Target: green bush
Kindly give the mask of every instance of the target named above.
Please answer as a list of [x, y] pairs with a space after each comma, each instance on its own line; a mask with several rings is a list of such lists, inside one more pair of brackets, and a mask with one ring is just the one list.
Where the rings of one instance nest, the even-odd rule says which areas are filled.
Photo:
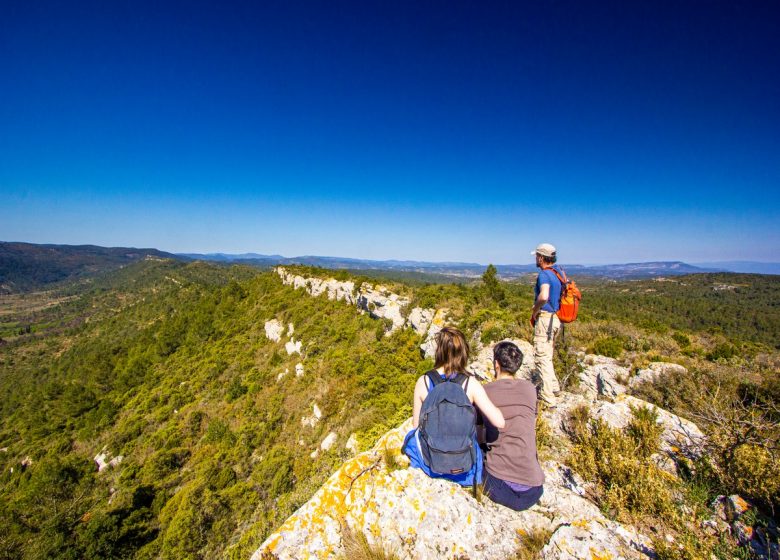
[[625, 518], [631, 515], [642, 514], [670, 519], [677, 515], [673, 494], [674, 486], [648, 456], [643, 456], [641, 449], [647, 450], [658, 444], [645, 439], [651, 437], [653, 430], [648, 428], [648, 414], [641, 411], [641, 419], [633, 419], [634, 426], [629, 435], [612, 428], [600, 419], [589, 420], [587, 427], [583, 426], [583, 410], [579, 409], [569, 419], [569, 433], [573, 435], [574, 446], [568, 460], [573, 469], [587, 479], [596, 483], [598, 503], [615, 518]]
[[613, 337], [599, 338], [590, 348], [588, 352], [595, 354], [601, 355], [613, 358], [619, 358], [623, 351], [624, 347], [623, 343], [619, 338]]

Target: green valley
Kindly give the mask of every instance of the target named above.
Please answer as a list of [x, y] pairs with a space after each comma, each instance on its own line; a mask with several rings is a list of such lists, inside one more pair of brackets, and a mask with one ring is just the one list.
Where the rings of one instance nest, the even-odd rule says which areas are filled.
[[[154, 258], [40, 292], [0, 296], [0, 558], [248, 558], [266, 536], [319, 488], [351, 452], [344, 447], [350, 438], [363, 450], [410, 415], [412, 387], [418, 375], [432, 365], [420, 355], [421, 337], [409, 328], [386, 335], [387, 325], [341, 301], [311, 296], [284, 284], [274, 271]], [[576, 353], [585, 351], [616, 357], [633, 370], [659, 360], [685, 364], [690, 374], [639, 387], [636, 394], [678, 413], [694, 417], [706, 432], [719, 432], [708, 466], [696, 470], [705, 501], [716, 494], [738, 492], [758, 502], [770, 515], [780, 504], [780, 471], [777, 446], [780, 394], [780, 279], [768, 275], [702, 274], [663, 280], [614, 281], [577, 278], [585, 294], [580, 321], [568, 326], [556, 357], [556, 368], [568, 388], [576, 383]], [[381, 281], [417, 306], [449, 310], [451, 321], [464, 330], [474, 346], [508, 336], [530, 340], [531, 284], [525, 279], [511, 282], [433, 283], [421, 275], [408, 282], [396, 274]], [[375, 283], [381, 279], [357, 277], [350, 272], [294, 267], [301, 274]], [[282, 328], [278, 342], [270, 339], [264, 325], [274, 318]], [[96, 455], [107, 465], [98, 472]]]

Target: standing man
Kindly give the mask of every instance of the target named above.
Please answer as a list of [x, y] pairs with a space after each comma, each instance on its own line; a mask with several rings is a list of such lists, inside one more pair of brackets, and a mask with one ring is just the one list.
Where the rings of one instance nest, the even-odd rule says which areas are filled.
[[560, 306], [561, 283], [552, 269], [557, 260], [555, 247], [548, 243], [541, 243], [532, 254], [536, 256], [536, 266], [540, 269], [535, 286], [535, 300], [531, 314], [531, 323], [534, 328], [534, 358], [535, 380], [539, 388], [539, 398], [548, 407], [555, 406], [560, 389], [559, 383], [554, 370], [553, 362], [554, 340], [560, 328], [560, 322], [556, 314]]

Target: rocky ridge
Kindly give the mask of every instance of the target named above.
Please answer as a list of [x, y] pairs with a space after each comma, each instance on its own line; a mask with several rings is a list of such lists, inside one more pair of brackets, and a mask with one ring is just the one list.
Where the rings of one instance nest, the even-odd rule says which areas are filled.
[[296, 289], [303, 289], [310, 295], [316, 297], [324, 295], [330, 300], [343, 301], [348, 304], [356, 306], [362, 313], [369, 313], [371, 317], [389, 321], [387, 334], [391, 334], [398, 329], [406, 327], [414, 329], [418, 334], [426, 336], [421, 348], [426, 357], [431, 357], [435, 351], [434, 335], [444, 326], [448, 311], [416, 307], [408, 310], [410, 299], [394, 293], [384, 286], [370, 284], [366, 282], [357, 287], [353, 281], [341, 281], [331, 278], [304, 277], [290, 272], [282, 266], [275, 269], [284, 284], [289, 285]]
[[[521, 548], [529, 535], [542, 533], [549, 536], [540, 554], [542, 559], [607, 558], [653, 558], [654, 554], [650, 539], [636, 528], [606, 518], [595, 503], [588, 498], [587, 485], [559, 459], [542, 461], [546, 478], [544, 495], [539, 504], [524, 512], [515, 512], [486, 499], [475, 499], [469, 491], [446, 481], [430, 479], [417, 469], [408, 468], [408, 460], [400, 451], [403, 439], [411, 427], [411, 419], [381, 437], [373, 449], [355, 456], [338, 469], [321, 489], [261, 545], [252, 559], [336, 558], [345, 553], [345, 534], [362, 533], [370, 545], [392, 552], [402, 558], [508, 558]], [[608, 358], [582, 355], [581, 359], [584, 375], [604, 377], [595, 392], [586, 389], [583, 394], [563, 393], [558, 408], [543, 412], [543, 417], [559, 440], [566, 440], [565, 423], [569, 411], [582, 404], [590, 407], [592, 417], [599, 418], [614, 428], [623, 429], [632, 417], [632, 407], [653, 407], [649, 403], [625, 394], [626, 388], [616, 378], [623, 374], [618, 365]], [[664, 410], [657, 409], [663, 447], [657, 461], [674, 474], [674, 461], [682, 456], [693, 457], [701, 448], [704, 436], [694, 423]], [[474, 363], [482, 364], [489, 351], [487, 347]]]

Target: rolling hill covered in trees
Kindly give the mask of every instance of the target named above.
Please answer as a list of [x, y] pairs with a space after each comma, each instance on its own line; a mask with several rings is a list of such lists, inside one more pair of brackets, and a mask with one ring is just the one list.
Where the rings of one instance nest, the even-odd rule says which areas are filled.
[[[0, 546], [3, 558], [247, 558], [270, 532], [310, 497], [350, 453], [345, 446], [366, 450], [383, 433], [410, 416], [413, 381], [432, 364], [420, 356], [421, 337], [408, 328], [387, 335], [387, 325], [342, 302], [308, 296], [283, 283], [272, 270], [148, 258], [51, 291], [1, 296], [0, 305]], [[734, 459], [734, 448], [747, 443], [724, 441], [722, 456], [712, 455], [712, 475], [696, 479], [706, 500], [719, 493], [739, 492], [757, 501], [770, 514], [780, 503], [780, 473], [777, 458], [777, 404], [780, 400], [778, 337], [780, 330], [780, 281], [774, 276], [716, 274], [636, 281], [585, 280], [582, 317], [567, 328], [555, 362], [565, 385], [574, 384], [575, 352], [586, 351], [615, 357], [632, 369], [663, 359], [685, 364], [691, 375], [643, 389], [645, 398], [685, 415], [700, 410], [716, 390], [733, 423], [714, 415], [704, 429], [739, 431], [745, 410], [766, 410], [748, 442], [755, 451], [747, 466]], [[466, 332], [474, 346], [504, 337], [531, 338], [527, 318], [533, 291], [528, 281], [499, 282], [488, 276], [469, 284], [386, 282], [415, 306], [449, 309], [451, 321]], [[348, 272], [300, 267], [308, 275], [365, 280]], [[275, 319], [282, 330], [270, 336], [265, 325]]]

